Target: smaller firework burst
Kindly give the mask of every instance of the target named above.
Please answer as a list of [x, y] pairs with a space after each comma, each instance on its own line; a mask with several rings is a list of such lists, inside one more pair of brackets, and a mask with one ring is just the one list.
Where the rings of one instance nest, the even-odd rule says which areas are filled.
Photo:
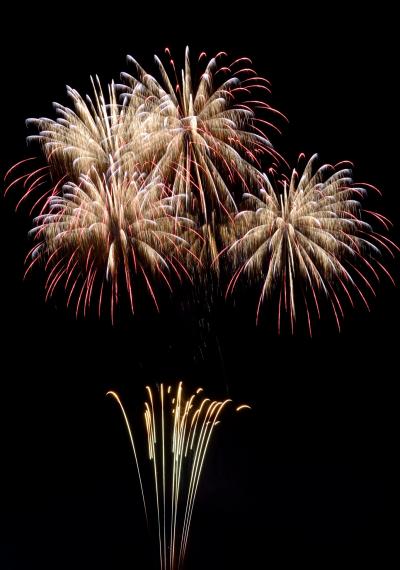
[[[301, 300], [307, 312], [309, 331], [311, 335], [310, 302], [320, 316], [320, 295], [328, 299], [340, 330], [340, 318], [345, 315], [340, 298], [344, 295], [354, 305], [354, 294], [358, 295], [368, 308], [365, 288], [375, 294], [373, 280], [379, 280], [378, 271], [382, 271], [392, 279], [381, 262], [381, 249], [393, 255], [394, 243], [372, 229], [371, 225], [362, 219], [363, 213], [360, 202], [368, 190], [361, 185], [354, 186], [350, 169], [337, 166], [325, 165], [315, 168], [316, 154], [308, 161], [301, 176], [294, 169], [290, 180], [284, 179], [274, 186], [266, 176], [259, 196], [246, 194], [245, 199], [250, 209], [240, 212], [235, 219], [236, 238], [226, 251], [237, 267], [228, 286], [228, 292], [233, 291], [239, 278], [243, 275], [262, 285], [257, 310], [257, 321], [262, 303], [274, 290], [278, 290], [278, 329], [280, 325], [282, 311], [288, 312], [293, 333], [296, 316], [296, 307]], [[382, 216], [368, 211], [386, 227], [390, 222]]]
[[180, 277], [185, 270], [180, 260], [186, 242], [179, 234], [181, 225], [190, 226], [190, 220], [175, 216], [174, 197], [168, 196], [163, 185], [155, 180], [146, 185], [143, 175], [122, 173], [118, 167], [107, 176], [99, 174], [93, 167], [90, 176], [82, 174], [78, 184], [71, 182], [63, 186], [61, 192], [49, 197], [43, 212], [35, 218], [35, 226], [31, 232], [38, 242], [31, 251], [33, 259], [28, 270], [39, 260], [44, 260], [48, 275], [46, 284], [47, 296], [51, 295], [59, 284], [63, 283], [69, 303], [74, 297], [77, 313], [82, 305], [84, 313], [90, 304], [92, 297], [96, 296], [99, 313], [102, 307], [104, 286], [111, 288], [111, 317], [118, 301], [122, 284], [128, 295], [132, 311], [134, 311], [134, 285], [138, 279], [144, 282], [157, 308], [158, 304], [152, 281], [155, 276], [171, 289], [171, 271]]

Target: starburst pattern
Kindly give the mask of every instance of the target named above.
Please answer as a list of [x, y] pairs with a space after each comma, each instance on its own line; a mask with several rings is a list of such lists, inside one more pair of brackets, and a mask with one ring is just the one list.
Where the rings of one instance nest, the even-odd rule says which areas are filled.
[[[136, 166], [134, 158], [134, 139], [130, 138], [125, 132], [128, 123], [124, 120], [125, 116], [125, 110], [117, 101], [118, 97], [114, 84], [108, 85], [108, 101], [105, 97], [98, 78], [95, 83], [92, 78], [93, 98], [87, 95], [85, 99], [74, 89], [67, 87], [67, 93], [73, 104], [69, 107], [56, 103], [52, 104], [58, 116], [56, 120], [50, 118], [28, 119], [26, 124], [35, 126], [40, 133], [28, 137], [28, 142], [38, 141], [42, 147], [46, 159], [51, 168], [54, 175], [67, 176], [69, 180], [77, 181], [81, 174], [90, 175], [93, 168], [96, 172], [107, 173], [111, 165], [120, 164], [125, 157], [124, 170], [134, 170]], [[133, 117], [129, 116], [129, 133], [132, 133], [132, 127]]]
[[[133, 286], [140, 275], [157, 306], [154, 284], [158, 280], [171, 287], [171, 272], [180, 277], [185, 275], [198, 286], [194, 292], [209, 291], [212, 301], [233, 261], [235, 268], [227, 290], [232, 292], [241, 275], [262, 283], [256, 319], [263, 301], [278, 292], [278, 323], [284, 311], [289, 314], [293, 332], [299, 303], [305, 306], [311, 334], [311, 312], [320, 316], [320, 299], [328, 299], [339, 327], [344, 312], [341, 299], [345, 295], [352, 305], [358, 295], [368, 308], [367, 289], [375, 295], [375, 285], [382, 272], [390, 276], [380, 257], [387, 252], [392, 255], [397, 246], [367, 222], [391, 225], [385, 217], [360, 207], [369, 184], [354, 186], [349, 168], [324, 166], [316, 170], [313, 156], [300, 178], [295, 170], [289, 180], [279, 176], [285, 162], [273, 148], [264, 130], [275, 127], [266, 114], [280, 114], [266, 102], [269, 82], [256, 74], [248, 57], [229, 62], [224, 51], [207, 61], [205, 52], [200, 55], [198, 69], [192, 66], [187, 47], [183, 69], [179, 73], [168, 49], [170, 72], [157, 56], [158, 77], [151, 76], [129, 55], [136, 72], [122, 75], [122, 84], [111, 83], [105, 96], [97, 77], [92, 81], [93, 95], [85, 98], [68, 86], [71, 107], [54, 104], [57, 118], [28, 119], [39, 131], [27, 139], [39, 141], [47, 164], [11, 180], [5, 192], [20, 183], [25, 190], [17, 205], [36, 197], [30, 213], [39, 211], [32, 232], [40, 242], [32, 249], [33, 263], [43, 259], [48, 269], [47, 296], [51, 295], [59, 283], [66, 282], [69, 303], [73, 297], [85, 313], [94, 292], [103, 303], [103, 284], [111, 285], [111, 315], [123, 289], [127, 291], [132, 311], [134, 306]], [[19, 172], [19, 167], [34, 164], [29, 158], [11, 168], [6, 178]], [[267, 170], [270, 180], [261, 172]]]
[[181, 224], [190, 225], [190, 220], [174, 216], [174, 197], [167, 196], [163, 184], [153, 181], [148, 185], [143, 180], [143, 176], [121, 174], [118, 170], [107, 177], [92, 169], [91, 176], [81, 175], [79, 185], [72, 182], [64, 185], [60, 194], [51, 195], [44, 213], [35, 218], [35, 227], [31, 232], [39, 241], [32, 250], [33, 260], [29, 268], [40, 259], [44, 259], [48, 274], [46, 286], [48, 297], [52, 294], [58, 284], [63, 283], [68, 295], [68, 304], [75, 293], [77, 312], [82, 304], [85, 313], [96, 287], [99, 311], [102, 305], [104, 284], [109, 282], [111, 289], [111, 313], [112, 317], [120, 292], [119, 282], [123, 283], [128, 294], [132, 311], [134, 307], [133, 283], [142, 278], [158, 309], [152, 278], [156, 276], [171, 288], [169, 275], [171, 270], [179, 276], [184, 269], [181, 263], [179, 250], [187, 245], [184, 239], [180, 237], [178, 229]]
[[245, 66], [250, 61], [246, 58], [233, 62], [230, 66], [223, 66], [218, 63], [226, 55], [222, 52], [209, 61], [198, 82], [194, 81], [187, 47], [184, 68], [179, 81], [174, 62], [171, 58], [172, 78], [158, 57], [155, 58], [161, 77], [160, 81], [148, 74], [131, 56], [127, 58], [136, 67], [136, 76], [124, 74], [127, 107], [131, 115], [141, 120], [141, 136], [140, 151], [141, 163], [149, 165], [150, 176], [158, 176], [171, 185], [172, 194], [185, 196], [185, 209], [200, 218], [200, 224], [208, 223], [212, 210], [225, 216], [237, 211], [234, 188], [247, 189], [259, 179], [260, 156], [268, 153], [275, 154], [267, 137], [259, 127], [259, 122], [271, 124], [255, 116], [254, 107], [256, 106], [275, 112], [266, 102], [253, 100], [252, 92], [256, 90], [269, 91], [268, 82], [257, 76], [253, 70]]
[[[236, 218], [237, 239], [228, 248], [228, 254], [235, 260], [236, 269], [228, 287], [228, 292], [234, 289], [240, 276], [245, 274], [252, 280], [262, 283], [257, 312], [258, 320], [261, 303], [277, 288], [279, 292], [278, 313], [278, 323], [280, 323], [282, 309], [289, 312], [292, 332], [296, 318], [296, 308], [300, 297], [306, 307], [309, 329], [311, 335], [310, 297], [319, 317], [320, 313], [320, 294], [328, 298], [340, 329], [340, 318], [344, 313], [340, 299], [342, 293], [353, 303], [354, 291], [368, 307], [368, 303], [364, 291], [365, 287], [374, 293], [373, 279], [379, 280], [378, 269], [391, 277], [380, 261], [382, 248], [392, 254], [392, 250], [398, 247], [385, 237], [373, 231], [371, 225], [362, 219], [362, 211], [360, 201], [366, 193], [365, 187], [353, 185], [350, 169], [325, 165], [316, 170], [315, 163], [318, 156], [314, 155], [308, 162], [301, 176], [294, 169], [290, 180], [282, 179], [279, 186], [273, 186], [266, 176], [259, 196], [247, 194], [245, 198], [251, 209], [239, 213]], [[380, 215], [379, 219], [386, 227], [389, 221]]]

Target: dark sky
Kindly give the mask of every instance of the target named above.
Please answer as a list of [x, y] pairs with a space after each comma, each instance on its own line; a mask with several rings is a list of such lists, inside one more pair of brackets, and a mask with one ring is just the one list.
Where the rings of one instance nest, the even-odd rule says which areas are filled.
[[[287, 334], [277, 337], [267, 317], [257, 329], [254, 322], [255, 292], [243, 290], [237, 307], [217, 302], [212, 314], [205, 315], [201, 305], [180, 311], [178, 302], [165, 302], [160, 316], [145, 306], [135, 318], [123, 318], [113, 327], [105, 321], [75, 319], [73, 313], [65, 309], [62, 294], [45, 304], [40, 271], [23, 283], [24, 258], [29, 248], [27, 211], [13, 212], [19, 189], [1, 201], [2, 250], [1, 309], [2, 389], [0, 399], [0, 566], [1, 570], [106, 569], [151, 568], [153, 556], [145, 528], [138, 487], [125, 433], [116, 407], [103, 396], [108, 389], [118, 389], [133, 414], [142, 406], [145, 383], [183, 380], [191, 387], [202, 386], [214, 397], [229, 397], [252, 404], [253, 412], [225, 419], [212, 447], [195, 510], [187, 569], [290, 568], [301, 564], [313, 569], [348, 563], [358, 566], [373, 558], [383, 567], [395, 534], [388, 515], [393, 499], [393, 457], [398, 446], [395, 430], [399, 308], [399, 291], [383, 279], [376, 298], [371, 300], [371, 312], [348, 308], [341, 335], [335, 329], [331, 316], [318, 325], [312, 341], [300, 330], [293, 338]], [[274, 137], [276, 147], [292, 163], [300, 152], [320, 154], [322, 161], [352, 160], [356, 179], [370, 182], [383, 190], [383, 198], [366, 202], [395, 221], [392, 237], [399, 242], [398, 156], [393, 144], [398, 128], [398, 112], [395, 17], [383, 4], [358, 11], [337, 4], [315, 10], [299, 4], [294, 12], [287, 4], [280, 9], [251, 3], [242, 6], [191, 4], [184, 8], [166, 4], [159, 8], [148, 4], [137, 10], [132, 3], [102, 8], [68, 4], [52, 10], [13, 8], [3, 22], [1, 37], [2, 127], [1, 179], [11, 164], [33, 153], [26, 146], [25, 118], [52, 114], [51, 101], [66, 103], [65, 83], [85, 93], [89, 90], [89, 75], [98, 73], [105, 83], [126, 70], [125, 55], [129, 53], [153, 71], [152, 56], [170, 46], [178, 61], [188, 43], [194, 55], [204, 50], [210, 55], [220, 50], [251, 57], [258, 72], [273, 81], [271, 103], [290, 118], [282, 137]], [[399, 283], [398, 259], [386, 263]]]

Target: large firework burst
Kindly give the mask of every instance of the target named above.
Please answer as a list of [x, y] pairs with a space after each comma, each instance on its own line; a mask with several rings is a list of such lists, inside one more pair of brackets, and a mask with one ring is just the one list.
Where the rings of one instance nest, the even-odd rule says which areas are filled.
[[153, 281], [155, 277], [171, 288], [170, 273], [189, 274], [181, 260], [193, 262], [195, 258], [181, 234], [191, 239], [190, 228], [193, 224], [179, 212], [176, 204], [182, 197], [172, 195], [156, 176], [147, 179], [141, 172], [136, 159], [138, 153], [136, 144], [140, 137], [140, 123], [130, 109], [119, 104], [114, 84], [109, 85], [107, 101], [97, 78], [97, 83], [93, 82], [94, 101], [88, 97], [84, 98], [74, 89], [66, 88], [73, 104], [70, 108], [54, 103], [58, 120], [44, 118], [27, 120], [38, 128], [39, 134], [27, 137], [29, 141], [40, 141], [47, 164], [14, 179], [5, 191], [19, 182], [23, 183], [25, 191], [19, 203], [27, 199], [33, 194], [40, 194], [31, 211], [40, 208], [31, 233], [39, 241], [30, 252], [33, 258], [28, 270], [39, 260], [43, 260], [48, 271], [47, 296], [51, 296], [58, 284], [65, 284], [68, 302], [75, 301], [77, 313], [82, 306], [84, 314], [96, 294], [99, 313], [104, 299], [105, 285], [110, 285], [111, 313], [113, 319], [115, 307], [124, 291], [128, 293], [130, 305], [134, 311], [134, 283], [141, 278], [158, 308]]
[[77, 313], [82, 305], [85, 313], [96, 289], [99, 312], [102, 304], [104, 283], [109, 283], [111, 287], [111, 316], [119, 297], [121, 280], [128, 293], [132, 312], [134, 308], [133, 284], [138, 277], [145, 283], [156, 305], [157, 301], [152, 284], [152, 277], [156, 276], [171, 287], [169, 276], [171, 269], [179, 275], [182, 269], [180, 249], [186, 247], [186, 242], [177, 234], [180, 224], [190, 225], [189, 220], [175, 216], [174, 197], [166, 196], [164, 185], [155, 181], [146, 184], [141, 175], [121, 174], [119, 170], [107, 176], [99, 174], [93, 167], [90, 176], [82, 174], [78, 184], [71, 182], [64, 185], [61, 192], [50, 197], [44, 212], [35, 218], [35, 227], [31, 232], [39, 241], [31, 251], [33, 259], [30, 268], [37, 260], [44, 259], [48, 273], [46, 285], [48, 296], [52, 294], [58, 284], [63, 283], [68, 295], [68, 304], [74, 294]]
[[[393, 251], [394, 244], [374, 231], [361, 215], [360, 199], [366, 188], [353, 186], [349, 169], [324, 166], [315, 170], [315, 158], [310, 159], [300, 179], [295, 170], [290, 180], [283, 178], [277, 185], [261, 174], [262, 160], [266, 155], [277, 156], [261, 127], [274, 125], [255, 114], [259, 108], [276, 113], [263, 99], [269, 83], [255, 74], [248, 59], [242, 58], [222, 66], [226, 54], [222, 51], [209, 61], [197, 79], [186, 48], [184, 68], [179, 76], [172, 58], [170, 74], [158, 58], [159, 79], [152, 77], [132, 58], [127, 58], [137, 68], [134, 76], [122, 74], [124, 85], [110, 85], [106, 97], [98, 80], [92, 81], [93, 95], [84, 99], [75, 89], [67, 88], [72, 104], [70, 108], [55, 103], [57, 119], [30, 119], [40, 133], [27, 138], [40, 142], [47, 164], [14, 179], [7, 189], [21, 182], [25, 190], [20, 202], [39, 194], [30, 212], [39, 210], [32, 233], [40, 240], [32, 250], [33, 263], [43, 258], [49, 271], [46, 294], [51, 295], [58, 283], [66, 282], [69, 303], [72, 297], [86, 310], [94, 289], [98, 291], [100, 307], [103, 299], [103, 283], [111, 283], [111, 313], [119, 298], [122, 282], [134, 307], [132, 283], [140, 274], [157, 305], [151, 278], [155, 276], [170, 286], [168, 271], [200, 277], [202, 289], [213, 290], [214, 277], [208, 278], [213, 269], [218, 277], [221, 266], [221, 251], [225, 244], [237, 268], [227, 290], [233, 290], [241, 274], [263, 282], [256, 318], [263, 300], [275, 290], [279, 291], [278, 313], [288, 311], [293, 330], [299, 299], [305, 306], [309, 321], [311, 306], [320, 314], [318, 296], [328, 297], [338, 322], [343, 311], [340, 299], [343, 292], [353, 304], [354, 292], [368, 305], [364, 289], [373, 290], [378, 268], [388, 273], [379, 260], [381, 250]], [[244, 199], [250, 209], [236, 214]], [[382, 216], [369, 212], [385, 226], [389, 222]], [[18, 172], [16, 164], [8, 174]]]
[[[182, 383], [174, 390], [161, 384], [156, 394], [147, 386], [148, 401], [146, 402], [144, 415], [147, 437], [148, 456], [151, 462], [154, 479], [155, 504], [160, 566], [160, 570], [179, 570], [183, 565], [186, 553], [192, 514], [207, 451], [213, 433], [218, 423], [221, 413], [230, 400], [220, 401], [203, 398], [199, 395], [203, 390], [200, 388], [189, 397], [185, 397]], [[129, 435], [138, 473], [144, 507], [147, 521], [150, 522], [150, 501], [151, 495], [146, 493], [133, 435], [133, 431], [126, 412], [119, 396], [111, 390], [108, 395], [112, 396], [120, 406]], [[239, 411], [250, 406], [242, 405], [235, 409]]]
[[[247, 194], [245, 198], [251, 209], [239, 213], [235, 219], [237, 238], [227, 251], [236, 260], [236, 270], [228, 286], [228, 292], [233, 290], [240, 276], [245, 275], [262, 284], [257, 311], [258, 320], [261, 303], [277, 288], [279, 292], [278, 313], [278, 328], [282, 310], [289, 312], [292, 332], [296, 318], [296, 309], [299, 299], [304, 303], [308, 318], [309, 331], [311, 335], [310, 300], [320, 316], [320, 293], [329, 299], [339, 328], [343, 310], [340, 298], [342, 292], [353, 303], [354, 291], [368, 307], [368, 303], [362, 288], [375, 292], [371, 280], [378, 279], [377, 269], [382, 270], [391, 278], [380, 260], [382, 249], [391, 252], [395, 245], [385, 237], [375, 232], [367, 222], [363, 220], [360, 202], [367, 189], [353, 184], [350, 169], [328, 165], [315, 169], [316, 154], [307, 163], [301, 177], [294, 169], [290, 180], [284, 179], [275, 188], [266, 177], [259, 196]], [[374, 214], [386, 227], [389, 221], [382, 216]]]
[[220, 60], [227, 55], [222, 52], [208, 62], [198, 82], [194, 81], [189, 56], [189, 51], [186, 47], [185, 64], [179, 81], [174, 61], [170, 61], [173, 74], [171, 79], [159, 58], [155, 58], [161, 77], [160, 81], [149, 75], [131, 56], [127, 60], [135, 65], [137, 78], [127, 74], [122, 74], [126, 84], [125, 95], [130, 115], [141, 120], [140, 156], [142, 164], [147, 164], [150, 171], [150, 176], [161, 176], [162, 180], [170, 184], [173, 195], [185, 195], [185, 209], [198, 216], [201, 224], [207, 223], [213, 210], [224, 215], [237, 211], [234, 187], [240, 187], [242, 192], [260, 180], [259, 161], [261, 155], [267, 153], [275, 154], [269, 141], [258, 125], [268, 122], [256, 117], [254, 111], [255, 106], [274, 111], [266, 102], [253, 100], [252, 91], [257, 90], [269, 91], [267, 81], [259, 77], [248, 67], [250, 60], [243, 58], [227, 66], [219, 65]]

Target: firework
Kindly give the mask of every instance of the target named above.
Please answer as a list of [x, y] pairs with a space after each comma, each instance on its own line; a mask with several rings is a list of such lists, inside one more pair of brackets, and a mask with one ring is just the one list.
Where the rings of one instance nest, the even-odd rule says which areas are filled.
[[206, 223], [199, 227], [189, 227], [183, 235], [190, 247], [185, 251], [184, 263], [190, 269], [192, 274], [196, 274], [199, 279], [202, 286], [210, 286], [214, 275], [219, 276], [220, 270], [220, 257], [219, 252], [228, 238], [230, 225], [217, 222], [213, 212], [211, 216], [210, 223]]
[[200, 218], [200, 225], [207, 223], [213, 210], [225, 216], [237, 211], [234, 190], [235, 186], [246, 189], [260, 179], [260, 156], [266, 153], [275, 154], [269, 141], [258, 125], [268, 122], [255, 117], [254, 108], [259, 107], [275, 112], [266, 102], [254, 100], [252, 92], [256, 90], [269, 91], [268, 82], [248, 67], [250, 60], [243, 58], [226, 67], [219, 63], [226, 54], [222, 52], [208, 62], [198, 82], [194, 81], [189, 56], [189, 51], [186, 47], [184, 70], [179, 81], [174, 61], [170, 60], [172, 72], [169, 76], [159, 57], [155, 57], [161, 77], [160, 82], [149, 74], [130, 56], [127, 60], [135, 65], [136, 77], [124, 73], [123, 78], [126, 84], [124, 97], [130, 115], [140, 119], [141, 144], [140, 151], [141, 163], [148, 165], [151, 177], [157, 176], [170, 185], [173, 195], [185, 195], [184, 209]]
[[[240, 58], [225, 66], [226, 54], [222, 51], [197, 71], [192, 69], [187, 47], [183, 69], [179, 75], [171, 58], [171, 74], [156, 56], [160, 78], [151, 77], [132, 57], [127, 57], [137, 71], [132, 75], [122, 73], [123, 85], [110, 84], [105, 96], [98, 79], [92, 80], [93, 96], [84, 98], [75, 90], [67, 87], [71, 107], [54, 104], [57, 118], [28, 119], [40, 131], [27, 139], [39, 141], [47, 164], [15, 178], [5, 191], [19, 183], [25, 188], [18, 205], [36, 193], [40, 194], [30, 212], [39, 210], [31, 233], [37, 238], [29, 268], [42, 259], [48, 271], [47, 296], [51, 295], [59, 284], [64, 283], [69, 298], [85, 311], [96, 294], [101, 308], [105, 284], [110, 291], [111, 315], [124, 290], [134, 311], [134, 287], [139, 276], [158, 308], [154, 285], [157, 280], [171, 288], [171, 274], [199, 281], [203, 291], [220, 290], [219, 275], [225, 258], [236, 267], [227, 292], [233, 291], [240, 276], [263, 282], [257, 310], [257, 321], [262, 302], [278, 290], [278, 323], [283, 311], [289, 314], [293, 332], [299, 303], [305, 306], [311, 334], [311, 311], [320, 315], [319, 299], [327, 297], [339, 328], [343, 310], [340, 298], [344, 295], [352, 302], [356, 295], [368, 306], [365, 289], [374, 293], [374, 282], [381, 270], [390, 276], [380, 261], [380, 253], [398, 248], [389, 239], [375, 232], [364, 219], [366, 213], [387, 227], [389, 221], [381, 215], [361, 210], [360, 201], [368, 185], [353, 186], [350, 169], [325, 165], [316, 170], [313, 156], [299, 178], [295, 169], [290, 179], [269, 180], [261, 172], [266, 156], [275, 159], [269, 170], [271, 177], [282, 162], [262, 129], [274, 126], [264, 118], [267, 113], [278, 113], [265, 102], [269, 82], [256, 75], [248, 58]], [[7, 175], [18, 172], [18, 166], [32, 164], [28, 159], [14, 166]]]
[[[217, 257], [221, 227], [218, 212], [230, 213], [236, 211], [232, 187], [238, 185], [243, 188], [261, 178], [258, 170], [260, 154], [273, 151], [268, 140], [259, 128], [252, 106], [256, 105], [272, 110], [265, 102], [240, 100], [242, 93], [250, 97], [253, 90], [268, 90], [266, 79], [258, 78], [248, 66], [249, 60], [244, 58], [224, 67], [218, 64], [225, 54], [220, 53], [207, 64], [199, 82], [193, 82], [187, 48], [184, 71], [175, 91], [163, 65], [156, 57], [162, 79], [160, 84], [135, 63], [139, 79], [123, 74], [128, 85], [115, 87], [114, 83], [108, 86], [108, 99], [104, 94], [98, 79], [92, 80], [93, 96], [84, 98], [74, 89], [67, 87], [71, 107], [54, 103], [57, 119], [43, 118], [27, 120], [38, 129], [38, 134], [27, 137], [29, 141], [39, 141], [48, 164], [14, 180], [10, 186], [22, 180], [25, 190], [21, 202], [39, 190], [40, 194], [31, 211], [40, 205], [39, 215], [35, 218], [32, 233], [39, 241], [32, 250], [33, 260], [29, 267], [44, 259], [48, 271], [47, 296], [51, 295], [59, 283], [65, 283], [68, 290], [68, 303], [75, 296], [78, 312], [81, 305], [85, 313], [97, 285], [100, 308], [103, 298], [104, 278], [111, 287], [111, 315], [120, 296], [118, 281], [120, 274], [133, 311], [132, 268], [141, 274], [153, 299], [157, 303], [150, 277], [156, 275], [170, 287], [167, 266], [180, 275], [218, 268]], [[159, 200], [158, 189], [163, 183], [163, 199]], [[199, 224], [195, 231], [189, 217]], [[50, 177], [51, 182], [46, 190], [41, 191]]]
[[48, 118], [28, 119], [26, 124], [35, 126], [40, 133], [28, 137], [28, 142], [39, 141], [47, 161], [50, 166], [53, 177], [66, 177], [71, 181], [78, 181], [81, 174], [89, 175], [93, 172], [102, 173], [107, 173], [111, 166], [115, 169], [115, 165], [123, 166], [125, 172], [135, 170], [135, 138], [131, 134], [137, 131], [138, 126], [130, 114], [127, 122], [125, 118], [125, 110], [118, 102], [118, 97], [114, 84], [108, 85], [108, 101], [105, 97], [98, 78], [95, 83], [92, 78], [93, 100], [87, 95], [85, 99], [74, 89], [67, 86], [67, 93], [72, 102], [71, 108], [57, 103], [52, 104], [58, 116], [56, 120]]
[[[363, 220], [360, 200], [366, 193], [366, 188], [353, 185], [350, 169], [325, 165], [315, 169], [316, 154], [308, 162], [300, 177], [294, 169], [290, 180], [282, 179], [279, 186], [274, 186], [265, 176], [264, 185], [258, 196], [248, 194], [244, 197], [251, 209], [239, 213], [235, 221], [237, 238], [227, 251], [236, 264], [236, 269], [228, 287], [228, 292], [232, 291], [242, 274], [257, 282], [263, 281], [257, 309], [257, 321], [262, 301], [276, 289], [279, 293], [278, 312], [278, 328], [280, 327], [281, 311], [289, 312], [292, 332], [295, 324], [297, 301], [301, 298], [307, 312], [309, 331], [311, 335], [311, 326], [309, 298], [320, 316], [319, 296], [321, 292], [328, 299], [340, 330], [340, 319], [344, 314], [340, 297], [343, 293], [353, 305], [354, 292], [369, 307], [363, 289], [367, 288], [374, 293], [372, 279], [379, 279], [377, 270], [381, 270], [391, 277], [380, 261], [381, 250], [392, 251], [396, 246], [385, 237], [375, 232], [367, 222]], [[387, 227], [389, 221], [382, 216], [369, 212]]]
[[[187, 399], [184, 394], [182, 383], [175, 390], [160, 384], [157, 395], [147, 386], [148, 400], [145, 404], [144, 416], [147, 436], [148, 457], [151, 463], [154, 478], [155, 504], [160, 565], [161, 570], [174, 570], [182, 567], [186, 554], [191, 518], [208, 447], [221, 413], [230, 400], [216, 401], [199, 397], [203, 389], [199, 389]], [[149, 513], [149, 503], [143, 489], [143, 481], [131, 426], [121, 400], [115, 392], [107, 392], [119, 403], [129, 435], [139, 477], [146, 519]], [[237, 412], [250, 406], [243, 405], [238, 407]]]
[[91, 176], [81, 175], [78, 185], [72, 182], [64, 185], [60, 194], [52, 195], [47, 203], [46, 211], [35, 218], [35, 226], [31, 232], [38, 242], [31, 252], [33, 260], [28, 270], [39, 260], [44, 260], [48, 275], [46, 286], [48, 297], [62, 283], [67, 294], [69, 304], [73, 295], [76, 301], [76, 312], [82, 306], [85, 314], [93, 296], [97, 296], [99, 314], [102, 306], [104, 284], [110, 284], [111, 314], [112, 318], [123, 284], [134, 312], [134, 284], [137, 279], [142, 279], [158, 309], [158, 305], [152, 281], [155, 276], [171, 289], [170, 276], [171, 271], [180, 276], [182, 269], [180, 249], [186, 247], [184, 239], [179, 236], [177, 229], [180, 224], [189, 225], [189, 221], [172, 215], [174, 197], [166, 196], [164, 186], [156, 181], [146, 184], [141, 175], [121, 174], [118, 169], [109, 176], [101, 175], [92, 167]]
[[14, 180], [6, 190], [22, 180], [25, 191], [19, 203], [41, 188], [49, 179], [48, 172], [52, 181], [48, 189], [40, 194], [31, 211], [40, 205], [31, 234], [38, 240], [31, 252], [32, 259], [28, 271], [40, 260], [44, 261], [48, 276], [46, 284], [47, 297], [51, 296], [59, 284], [64, 284], [69, 304], [74, 298], [77, 314], [81, 306], [85, 314], [93, 296], [97, 295], [99, 314], [103, 301], [105, 284], [110, 290], [111, 319], [123, 289], [134, 312], [134, 286], [138, 278], [142, 280], [158, 309], [153, 280], [161, 281], [171, 289], [171, 270], [180, 280], [183, 273], [189, 275], [181, 259], [194, 260], [182, 233], [190, 238], [191, 221], [178, 213], [176, 204], [181, 197], [172, 195], [156, 176], [146, 180], [136, 160], [140, 126], [130, 109], [117, 103], [117, 94], [114, 84], [109, 85], [107, 102], [97, 78], [97, 83], [93, 82], [94, 102], [88, 96], [85, 101], [77, 91], [68, 87], [68, 93], [72, 100], [71, 109], [56, 103], [57, 120], [45, 118], [27, 120], [38, 128], [39, 134], [27, 138], [40, 141], [48, 166], [36, 169]]

